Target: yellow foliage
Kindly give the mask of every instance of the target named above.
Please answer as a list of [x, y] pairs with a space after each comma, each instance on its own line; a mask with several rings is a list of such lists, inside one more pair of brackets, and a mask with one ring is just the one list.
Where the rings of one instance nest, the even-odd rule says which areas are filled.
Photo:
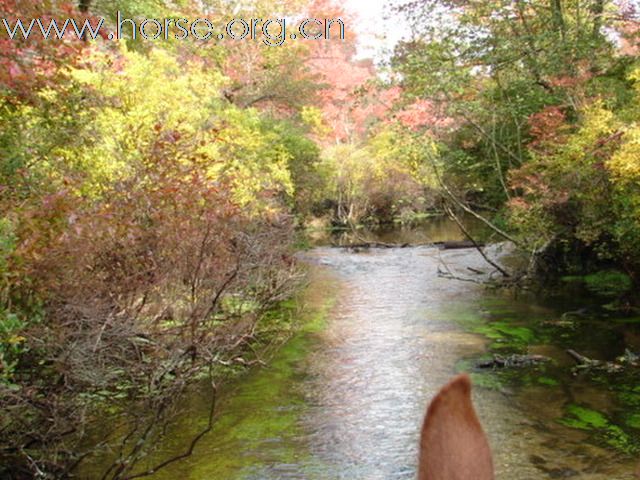
[[174, 144], [175, 162], [198, 160], [213, 181], [223, 177], [230, 181], [236, 201], [243, 206], [251, 205], [258, 210], [264, 207], [269, 208], [269, 202], [262, 202], [259, 198], [261, 192], [281, 192], [291, 196], [293, 189], [287, 166], [288, 154], [276, 135], [264, 129], [258, 112], [251, 109], [240, 109], [222, 100], [221, 92], [228, 80], [222, 73], [205, 65], [198, 59], [177, 62], [175, 56], [166, 50], [153, 50], [146, 55], [122, 47], [116, 61], [121, 64], [114, 75], [114, 54], [94, 50], [90, 59], [91, 68], [76, 68], [72, 73], [74, 79], [101, 101], [100, 106], [92, 111], [93, 117], [84, 134], [93, 139], [80, 151], [71, 152], [76, 157], [75, 162], [88, 175], [82, 191], [86, 195], [99, 194], [101, 186], [125, 177], [138, 162], [153, 162], [157, 142], [166, 137]]
[[330, 128], [324, 123], [322, 112], [318, 107], [310, 106], [304, 106], [301, 110], [300, 114], [303, 121], [311, 130], [313, 134], [321, 137], [326, 135], [330, 132]]
[[369, 146], [371, 154], [376, 160], [378, 178], [382, 180], [393, 170], [407, 174], [422, 185], [435, 188], [437, 184], [431, 163], [427, 160], [430, 156], [435, 157], [435, 143], [428, 137], [424, 135], [415, 135], [397, 126], [391, 125], [381, 129], [370, 139]]

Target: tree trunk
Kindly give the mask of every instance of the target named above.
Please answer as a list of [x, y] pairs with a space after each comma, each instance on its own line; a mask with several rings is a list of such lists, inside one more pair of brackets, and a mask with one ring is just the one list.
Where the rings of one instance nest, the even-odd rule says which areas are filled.
[[591, 7], [591, 11], [593, 15], [593, 27], [592, 36], [595, 40], [601, 35], [602, 17], [604, 12], [605, 0], [594, 0], [594, 1]]
[[565, 30], [566, 28], [562, 4], [562, 0], [550, 0], [550, 7], [551, 9], [553, 22], [555, 29], [559, 34], [564, 41], [565, 35]]

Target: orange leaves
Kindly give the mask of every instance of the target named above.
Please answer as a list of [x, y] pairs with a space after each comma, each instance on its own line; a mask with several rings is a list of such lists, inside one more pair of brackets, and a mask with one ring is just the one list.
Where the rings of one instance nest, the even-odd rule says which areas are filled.
[[356, 138], [364, 132], [365, 121], [376, 108], [382, 105], [373, 98], [368, 102], [359, 94], [361, 88], [365, 86], [366, 82], [375, 78], [375, 71], [371, 62], [352, 60], [353, 51], [351, 46], [331, 45], [325, 45], [316, 51], [312, 66], [313, 70], [319, 75], [326, 87], [319, 92], [324, 119], [331, 129], [331, 142], [346, 141]]
[[320, 0], [312, 3], [309, 7], [309, 16], [319, 18], [342, 18], [346, 25], [344, 41], [338, 39], [337, 35], [332, 35], [331, 40], [309, 42], [309, 67], [322, 86], [318, 95], [320, 101], [318, 105], [322, 110], [324, 120], [330, 129], [328, 136], [325, 140], [328, 144], [356, 140], [364, 134], [368, 123], [388, 108], [384, 89], [371, 88], [367, 83], [376, 79], [375, 67], [371, 60], [359, 60], [355, 58], [356, 50], [356, 39], [353, 28], [354, 21], [349, 12], [335, 2]]
[[[33, 100], [36, 89], [47, 86], [55, 86], [58, 77], [65, 66], [70, 65], [79, 59], [79, 55], [86, 43], [76, 40], [44, 40], [38, 31], [34, 31], [27, 41], [18, 33], [13, 40], [9, 38], [4, 23], [0, 27], [0, 89], [8, 91], [3, 93], [6, 99], [12, 103], [24, 100]], [[54, 17], [59, 18], [67, 18], [73, 16], [72, 8], [67, 3], [57, 6], [56, 10], [47, 11], [39, 2], [33, 2], [10, 0], [0, 0], [0, 12], [11, 30], [15, 25], [15, 20], [20, 19], [28, 26], [30, 21], [35, 18], [41, 18], [45, 21]]]
[[402, 125], [412, 130], [416, 131], [422, 128], [439, 129], [447, 128], [453, 125], [453, 119], [444, 114], [432, 101], [420, 99], [409, 105], [395, 115]]
[[560, 107], [556, 106], [547, 106], [541, 111], [530, 116], [528, 120], [531, 135], [533, 138], [529, 145], [533, 150], [541, 153], [553, 151], [554, 147], [563, 141], [566, 136], [566, 132], [568, 128], [566, 124], [566, 116]]

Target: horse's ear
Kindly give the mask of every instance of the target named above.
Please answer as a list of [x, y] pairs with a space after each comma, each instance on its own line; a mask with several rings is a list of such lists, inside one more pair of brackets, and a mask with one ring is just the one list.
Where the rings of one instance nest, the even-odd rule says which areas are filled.
[[494, 480], [493, 465], [489, 443], [475, 412], [471, 398], [471, 383], [468, 375], [463, 374], [456, 377], [441, 389], [429, 406], [423, 425], [421, 434], [419, 460], [419, 480]]

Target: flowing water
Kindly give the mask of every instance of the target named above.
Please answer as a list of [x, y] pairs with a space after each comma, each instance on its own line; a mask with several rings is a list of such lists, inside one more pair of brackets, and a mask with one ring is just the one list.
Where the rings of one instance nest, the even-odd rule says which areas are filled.
[[[447, 279], [437, 273], [446, 271], [471, 280], [480, 275], [469, 270], [489, 271], [475, 250], [444, 251], [425, 246], [413, 248], [373, 249], [359, 252], [319, 246], [301, 256], [309, 264], [311, 280], [304, 299], [315, 318], [307, 329], [287, 344], [269, 366], [251, 372], [224, 393], [215, 429], [202, 440], [191, 457], [157, 473], [153, 479], [245, 479], [374, 480], [415, 478], [418, 435], [424, 409], [430, 397], [459, 369], [473, 371], [475, 404], [493, 446], [497, 478], [506, 480], [559, 478], [602, 479], [631, 479], [640, 431], [640, 383], [571, 374], [572, 362], [563, 350], [570, 346], [591, 357], [610, 359], [630, 346], [640, 350], [638, 330], [611, 318], [574, 319], [561, 313], [575, 307], [575, 299], [559, 297], [542, 301], [531, 295], [519, 298], [509, 293], [492, 293], [474, 282]], [[193, 434], [206, 423], [207, 397], [194, 394], [184, 408], [184, 415], [163, 444], [159, 456], [183, 451]], [[473, 366], [486, 353], [528, 352], [548, 355], [553, 361], [540, 367], [482, 372]], [[420, 239], [439, 240], [442, 230], [422, 231]]]

